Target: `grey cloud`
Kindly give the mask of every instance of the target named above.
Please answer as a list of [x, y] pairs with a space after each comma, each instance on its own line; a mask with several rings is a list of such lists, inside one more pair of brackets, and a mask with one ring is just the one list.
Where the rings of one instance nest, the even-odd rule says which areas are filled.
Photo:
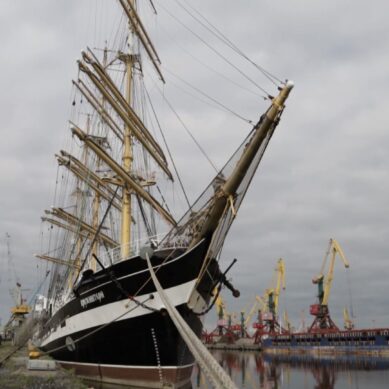
[[[233, 257], [240, 258], [231, 275], [242, 290], [242, 299], [237, 301], [226, 295], [230, 309], [238, 311], [269, 285], [276, 259], [281, 256], [285, 258], [287, 269], [286, 307], [293, 321], [298, 323], [302, 309], [308, 314], [309, 304], [314, 303], [316, 290], [310, 279], [319, 271], [328, 239], [333, 236], [338, 239], [351, 263], [353, 302], [359, 325], [388, 325], [388, 241], [389, 197], [387, 100], [389, 57], [386, 47], [389, 37], [387, 1], [375, 1], [374, 6], [363, 1], [309, 2], [262, 2], [247, 0], [243, 7], [240, 2], [199, 0], [195, 6], [251, 57], [282, 78], [289, 77], [297, 82], [280, 125], [272, 140], [225, 245], [222, 263], [226, 266]], [[114, 38], [103, 14], [110, 13], [117, 24], [120, 18], [102, 1], [41, 1], [21, 2], [2, 0], [0, 31], [2, 54], [0, 108], [2, 117], [0, 151], [0, 234], [11, 233], [15, 266], [23, 284], [34, 290], [38, 283], [36, 263], [30, 256], [40, 250], [40, 215], [52, 202], [56, 172], [54, 153], [63, 147], [72, 98], [70, 79], [78, 77], [75, 62], [84, 46], [99, 47]], [[163, 65], [249, 119], [256, 120], [269, 103], [238, 88], [202, 67], [161, 33], [165, 30], [192, 53], [235, 81], [255, 90], [252, 85], [185, 32], [160, 10], [160, 22], [148, 18], [152, 36], [160, 48]], [[252, 127], [230, 115], [189, 97], [169, 84], [165, 89], [166, 94], [217, 166], [221, 167]], [[193, 200], [215, 174], [198, 152], [172, 114], [162, 112], [162, 121], [184, 181]], [[341, 310], [347, 302], [347, 282], [346, 275], [338, 262], [331, 299], [331, 310], [337, 322], [341, 324]], [[234, 55], [228, 54], [254, 80], [274, 93], [274, 87], [252, 67], [244, 63]], [[6, 319], [10, 302], [6, 278], [1, 277], [0, 318]], [[178, 13], [192, 28], [193, 22], [176, 9], [175, 2], [158, 0]], [[6, 268], [6, 260], [2, 254], [0, 270]], [[223, 54], [229, 53], [223, 46], [217, 45]], [[210, 326], [215, 320], [211, 317], [206, 319]], [[93, 28], [96, 20], [103, 28]]]

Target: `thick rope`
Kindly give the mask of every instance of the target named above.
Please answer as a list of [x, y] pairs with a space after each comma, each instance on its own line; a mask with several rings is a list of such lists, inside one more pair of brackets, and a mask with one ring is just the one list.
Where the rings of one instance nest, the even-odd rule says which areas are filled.
[[146, 258], [151, 277], [160, 296], [168, 312], [171, 319], [194, 357], [210, 381], [213, 387], [219, 389], [238, 389], [229, 376], [214, 358], [182, 317], [174, 306], [170, 302], [157, 278], [152, 266], [148, 253], [146, 253]]

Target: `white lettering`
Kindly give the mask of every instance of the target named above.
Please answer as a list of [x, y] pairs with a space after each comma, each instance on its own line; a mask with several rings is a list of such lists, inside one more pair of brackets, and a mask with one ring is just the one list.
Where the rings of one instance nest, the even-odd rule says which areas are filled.
[[84, 308], [88, 305], [97, 301], [100, 302], [105, 297], [103, 291], [100, 291], [98, 292], [80, 300], [80, 301], [82, 308]]

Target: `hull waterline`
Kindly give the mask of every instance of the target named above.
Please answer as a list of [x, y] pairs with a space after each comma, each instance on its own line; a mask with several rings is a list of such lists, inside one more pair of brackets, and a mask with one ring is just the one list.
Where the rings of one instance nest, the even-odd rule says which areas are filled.
[[[82, 280], [78, 290], [79, 296], [72, 299], [61, 307], [46, 323], [40, 334], [40, 349], [50, 355], [64, 367], [74, 369], [77, 375], [98, 381], [144, 387], [159, 387], [163, 384], [173, 387], [183, 387], [189, 382], [194, 361], [192, 356], [167, 313], [149, 277], [149, 272], [138, 267], [146, 264], [139, 258], [133, 258], [112, 266], [108, 270], [114, 272], [121, 289], [105, 276], [104, 272], [97, 273], [83, 285]], [[203, 241], [184, 254], [177, 251], [178, 256], [173, 256], [169, 250], [159, 252], [153, 259], [154, 266], [169, 298], [195, 333], [200, 336], [202, 329], [202, 316], [198, 314], [208, 305], [210, 285], [215, 281], [209, 276], [203, 278], [201, 283], [196, 286], [197, 279], [207, 246]], [[139, 285], [143, 285], [135, 300], [122, 295], [121, 288], [127, 291], [130, 297], [139, 289]]]

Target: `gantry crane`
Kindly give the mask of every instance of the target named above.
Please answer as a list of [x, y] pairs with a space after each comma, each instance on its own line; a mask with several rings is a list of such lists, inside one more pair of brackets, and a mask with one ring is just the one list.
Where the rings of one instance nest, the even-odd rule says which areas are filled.
[[[332, 320], [330, 316], [328, 304], [333, 278], [335, 259], [338, 254], [346, 269], [349, 268], [349, 264], [338, 242], [334, 239], [330, 239], [328, 249], [324, 258], [320, 274], [313, 278], [312, 282], [318, 285], [318, 303], [310, 306], [310, 314], [316, 317], [308, 331], [309, 332], [317, 332], [323, 330], [339, 330], [338, 328]], [[330, 254], [331, 256], [328, 272], [326, 276], [324, 276], [324, 272], [327, 261]]]

